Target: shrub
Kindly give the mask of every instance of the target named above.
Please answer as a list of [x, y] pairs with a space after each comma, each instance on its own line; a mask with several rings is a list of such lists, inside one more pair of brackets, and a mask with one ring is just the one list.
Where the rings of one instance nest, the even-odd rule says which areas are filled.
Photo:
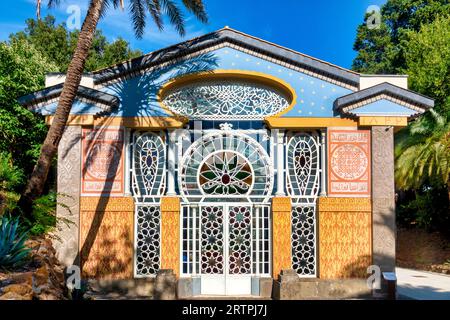
[[406, 227], [416, 226], [431, 231], [442, 231], [445, 235], [450, 236], [450, 220], [449, 209], [448, 192], [446, 186], [428, 186], [416, 191], [406, 198], [399, 201], [397, 205], [397, 224]]
[[34, 220], [30, 222], [30, 233], [33, 235], [40, 235], [46, 233], [52, 229], [56, 224], [56, 213], [55, 215], [57, 195], [55, 192], [51, 192], [48, 194], [40, 197], [34, 201], [33, 208], [33, 216]]
[[24, 177], [23, 171], [17, 167], [12, 164], [11, 155], [4, 152], [0, 152], [0, 189], [5, 190], [12, 191], [23, 183]]
[[16, 268], [21, 266], [27, 262], [30, 250], [30, 249], [25, 247], [25, 242], [29, 233], [21, 229], [19, 223], [19, 219], [15, 218], [11, 218], [5, 215], [1, 218], [0, 233], [0, 267], [5, 269]]

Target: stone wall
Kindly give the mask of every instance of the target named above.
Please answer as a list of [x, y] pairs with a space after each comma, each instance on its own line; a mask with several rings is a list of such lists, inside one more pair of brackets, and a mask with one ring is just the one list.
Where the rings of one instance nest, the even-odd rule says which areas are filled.
[[394, 150], [393, 127], [388, 127], [380, 126], [378, 127], [372, 127], [372, 195], [373, 217], [373, 263], [380, 266], [383, 272], [391, 272], [395, 271], [395, 241], [396, 237], [395, 212], [395, 197], [394, 174]]
[[59, 204], [57, 207], [57, 215], [58, 221], [55, 234], [56, 238], [53, 243], [57, 253], [57, 257], [62, 264], [66, 266], [79, 263], [77, 260], [78, 255], [79, 233], [79, 210], [81, 167], [81, 126], [67, 126], [59, 145], [58, 150], [57, 178], [58, 196], [57, 200]]

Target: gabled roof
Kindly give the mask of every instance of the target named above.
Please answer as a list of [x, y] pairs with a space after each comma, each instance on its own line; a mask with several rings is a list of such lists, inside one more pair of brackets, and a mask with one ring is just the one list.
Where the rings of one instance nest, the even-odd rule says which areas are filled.
[[[107, 112], [111, 111], [119, 106], [120, 102], [119, 98], [113, 95], [97, 90], [80, 85], [78, 88], [77, 97], [83, 99], [84, 99], [97, 105], [100, 107], [103, 106], [103, 111]], [[62, 83], [40, 90], [18, 98], [18, 102], [25, 107], [30, 108], [55, 99], [59, 97], [62, 91], [64, 83]]]
[[150, 53], [134, 59], [117, 64], [111, 67], [93, 72], [94, 82], [96, 84], [104, 83], [137, 71], [164, 63], [220, 44], [227, 43], [233, 44], [241, 47], [279, 60], [348, 84], [357, 87], [359, 83], [359, 74], [355, 72], [286, 48], [226, 27], [217, 31], [159, 50]]
[[380, 96], [391, 98], [397, 101], [402, 102], [407, 106], [415, 109], [416, 111], [423, 112], [434, 106], [434, 100], [430, 98], [412, 91], [402, 88], [386, 82], [380, 84], [346, 95], [335, 100], [334, 105], [334, 110], [339, 113], [350, 113], [350, 111], [370, 102]]

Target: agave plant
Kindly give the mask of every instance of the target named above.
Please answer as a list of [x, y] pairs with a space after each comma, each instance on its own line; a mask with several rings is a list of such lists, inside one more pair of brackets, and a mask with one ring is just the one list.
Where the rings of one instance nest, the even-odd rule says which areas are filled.
[[25, 242], [29, 233], [20, 229], [19, 224], [19, 218], [11, 218], [4, 215], [1, 220], [0, 229], [0, 268], [8, 269], [20, 267], [22, 265], [26, 262], [30, 251], [30, 249], [25, 247]]

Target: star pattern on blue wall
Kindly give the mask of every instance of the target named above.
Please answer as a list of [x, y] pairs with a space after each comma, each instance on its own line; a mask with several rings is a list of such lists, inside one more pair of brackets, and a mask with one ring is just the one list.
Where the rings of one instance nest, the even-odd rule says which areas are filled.
[[235, 49], [226, 47], [226, 48], [216, 50], [221, 59], [219, 68], [226, 69], [238, 69], [254, 71], [266, 73], [279, 78], [287, 82], [293, 87], [297, 94], [297, 101], [292, 110], [281, 116], [283, 117], [332, 117], [336, 116], [333, 112], [333, 104], [335, 99], [341, 96], [351, 93], [352, 91], [348, 89], [326, 81], [280, 65], [246, 53], [239, 52]]

